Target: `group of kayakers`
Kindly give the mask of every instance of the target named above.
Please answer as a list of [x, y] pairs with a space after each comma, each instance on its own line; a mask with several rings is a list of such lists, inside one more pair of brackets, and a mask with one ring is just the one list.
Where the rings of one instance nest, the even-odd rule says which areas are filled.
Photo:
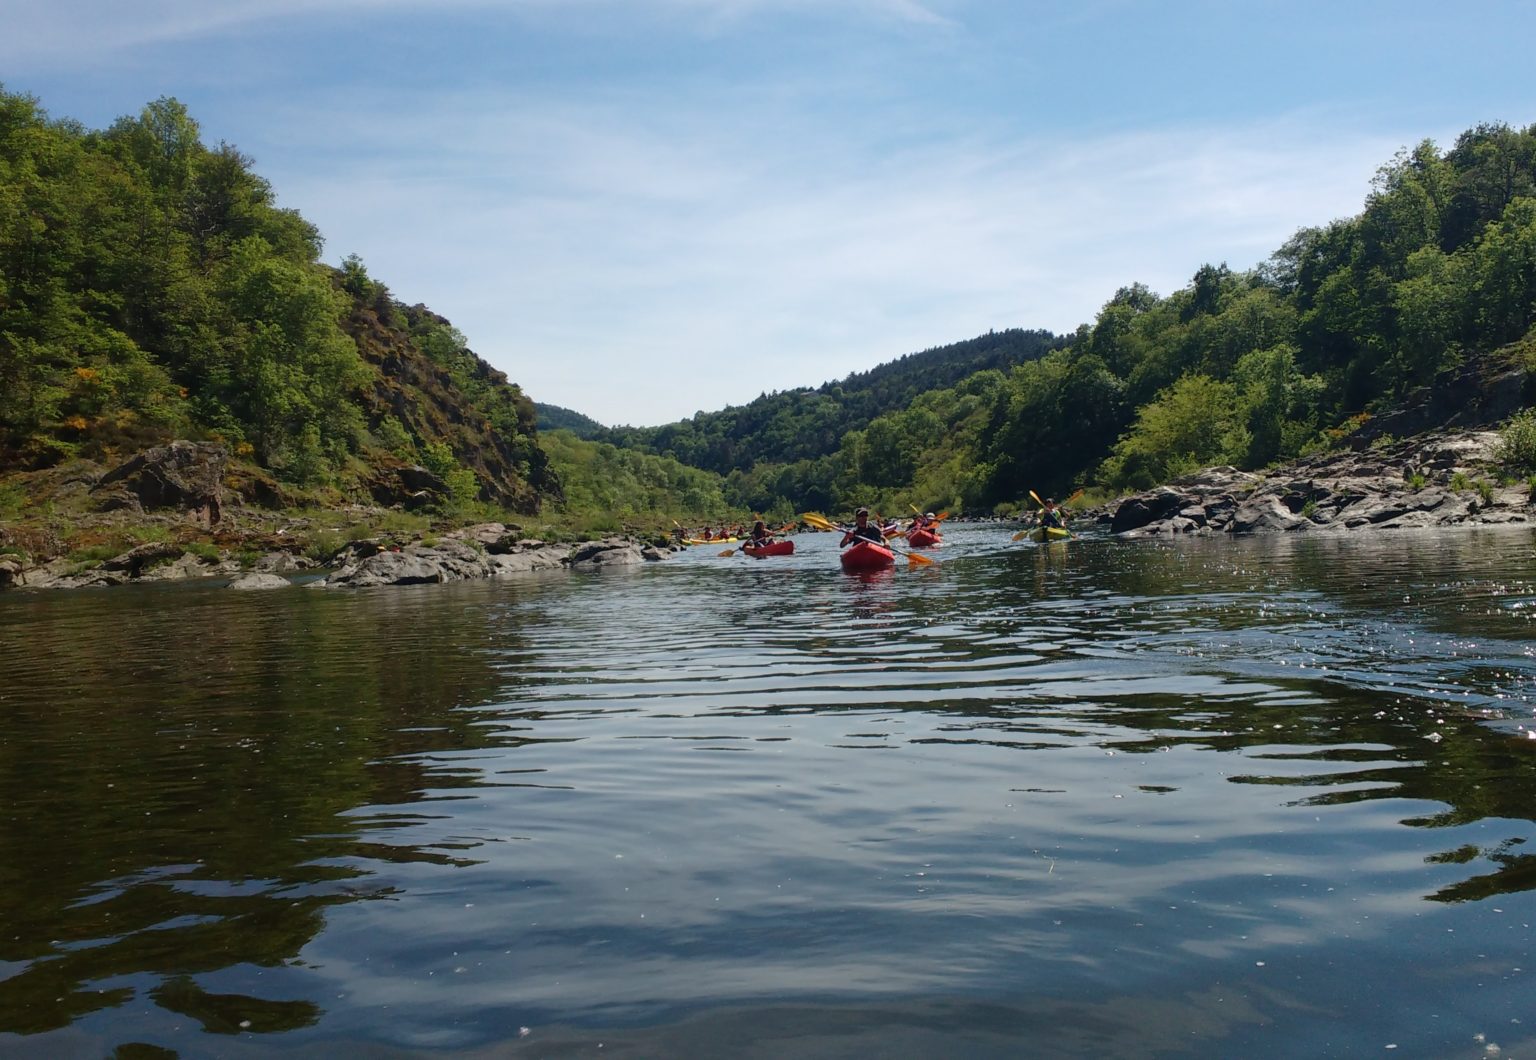
[[[912, 544], [937, 544], [942, 519], [933, 512], [916, 513], [904, 530], [894, 518], [883, 525], [872, 522], [870, 510], [866, 507], [856, 509], [854, 525], [839, 528], [845, 530], [840, 546], [845, 547], [859, 540], [882, 544], [891, 537], [904, 536]], [[773, 543], [786, 527], [777, 532], [770, 530], [763, 519], [756, 519], [748, 532], [739, 526], [731, 527], [721, 524], [718, 530], [706, 526], [694, 535], [679, 526], [679, 537], [705, 542], [742, 540], [749, 546], [762, 547]], [[1045, 498], [1035, 518], [1035, 526], [1064, 530], [1067, 510], [1052, 498]]]

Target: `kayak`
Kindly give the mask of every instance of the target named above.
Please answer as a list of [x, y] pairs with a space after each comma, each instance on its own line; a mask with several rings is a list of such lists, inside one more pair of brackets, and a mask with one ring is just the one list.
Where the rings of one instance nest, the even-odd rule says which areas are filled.
[[858, 540], [842, 552], [840, 558], [844, 571], [861, 571], [882, 569], [894, 565], [895, 554], [892, 550], [868, 540]]
[[709, 545], [723, 543], [733, 543], [738, 541], [738, 537], [734, 536], [718, 537], [710, 539], [683, 539], [681, 543], [685, 545]]
[[1056, 527], [1037, 527], [1029, 532], [1028, 536], [1030, 540], [1039, 542], [1069, 539], [1072, 535], [1067, 529]]
[[744, 554], [759, 558], [792, 555], [794, 551], [794, 542], [790, 540], [774, 541], [764, 546], [745, 545], [740, 549]]
[[940, 545], [941, 537], [935, 532], [925, 529], [919, 529], [911, 532], [907, 535], [907, 540], [910, 546], [915, 548], [930, 547]]

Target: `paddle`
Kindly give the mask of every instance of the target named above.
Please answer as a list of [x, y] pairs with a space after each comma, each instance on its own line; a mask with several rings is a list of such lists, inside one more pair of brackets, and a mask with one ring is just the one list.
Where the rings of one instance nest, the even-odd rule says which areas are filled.
[[[834, 523], [817, 513], [803, 513], [802, 519], [816, 529], [827, 530], [840, 530], [847, 534], [849, 528]], [[905, 556], [911, 564], [922, 565], [933, 565], [937, 562], [931, 558], [886, 545], [892, 552]]]

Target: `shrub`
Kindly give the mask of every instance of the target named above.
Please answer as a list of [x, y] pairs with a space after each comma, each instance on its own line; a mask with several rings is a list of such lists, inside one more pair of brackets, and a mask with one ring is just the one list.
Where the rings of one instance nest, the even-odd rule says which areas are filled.
[[223, 553], [217, 546], [210, 542], [202, 541], [194, 541], [185, 546], [186, 552], [206, 561], [217, 562], [223, 558]]
[[1514, 473], [1521, 474], [1536, 472], [1536, 409], [1526, 409], [1510, 418], [1501, 430], [1500, 439], [1495, 447], [1494, 456], [1501, 466]]
[[1407, 477], [1407, 483], [1412, 490], [1422, 490], [1426, 484], [1426, 476], [1421, 472], [1414, 472]]
[[326, 530], [320, 530], [312, 535], [305, 549], [305, 555], [316, 562], [325, 563], [332, 559], [345, 543], [338, 533]]
[[1494, 487], [1493, 483], [1486, 479], [1479, 479], [1473, 484], [1479, 496], [1485, 505], [1492, 502]]
[[67, 559], [70, 563], [83, 565], [82, 569], [98, 564], [102, 561], [119, 555], [123, 550], [118, 544], [105, 543], [78, 548], [68, 553]]
[[13, 518], [19, 515], [27, 500], [25, 492], [20, 485], [15, 483], [0, 485], [0, 518]]
[[1471, 483], [1467, 475], [1463, 472], [1457, 471], [1452, 476], [1449, 484], [1450, 488], [1453, 492], [1461, 492], [1471, 487]]

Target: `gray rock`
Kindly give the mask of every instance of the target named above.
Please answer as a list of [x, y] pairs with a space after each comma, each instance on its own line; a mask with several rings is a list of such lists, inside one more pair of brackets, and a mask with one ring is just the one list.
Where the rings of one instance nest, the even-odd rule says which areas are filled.
[[262, 590], [286, 588], [292, 585], [288, 580], [276, 574], [264, 572], [252, 572], [240, 576], [231, 581], [227, 588], [235, 590]]
[[[1237, 533], [1311, 531], [1343, 532], [1363, 529], [1515, 522], [1514, 513], [1528, 511], [1532, 500], [1524, 487], [1494, 487], [1486, 504], [1476, 490], [1449, 491], [1446, 487], [1458, 473], [1485, 483], [1493, 480], [1492, 461], [1499, 434], [1490, 430], [1426, 435], [1369, 449], [1337, 450], [1312, 455], [1262, 478], [1226, 468], [1211, 468], [1152, 491], [1123, 499], [1106, 516], [1112, 532], [1128, 537], [1213, 531]], [[1416, 490], [1404, 485], [1417, 474], [1436, 483]]]
[[214, 566], [195, 555], [188, 553], [169, 561], [143, 570], [135, 576], [137, 581], [160, 581], [181, 580], [210, 576], [214, 571]]
[[276, 551], [263, 554], [253, 565], [253, 571], [278, 574], [308, 569], [314, 566], [313, 561], [305, 557], [282, 551]]
[[150, 542], [135, 547], [127, 552], [102, 562], [100, 566], [101, 571], [124, 572], [131, 578], [138, 578], [146, 571], [176, 560], [185, 555], [185, 549], [182, 545], [168, 542]]
[[91, 488], [92, 493], [104, 495], [106, 504], [128, 504], [122, 498], [129, 494], [142, 510], [175, 509], [193, 517], [207, 527], [220, 521], [224, 501], [223, 478], [228, 455], [224, 447], [212, 443], [177, 440], [167, 445], [146, 450], [105, 474]]

